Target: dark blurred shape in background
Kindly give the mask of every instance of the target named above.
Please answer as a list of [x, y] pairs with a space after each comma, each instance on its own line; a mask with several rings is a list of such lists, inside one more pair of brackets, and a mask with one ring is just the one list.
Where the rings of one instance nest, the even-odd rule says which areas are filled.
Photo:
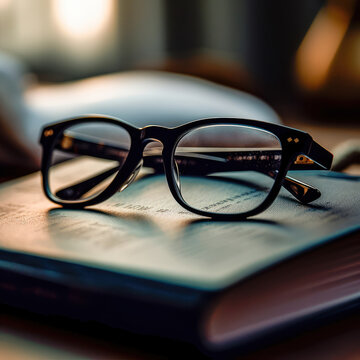
[[295, 73], [298, 86], [311, 105], [317, 105], [325, 110], [336, 111], [336, 115], [345, 116], [357, 111], [360, 103], [360, 2], [352, 0], [329, 0], [320, 10], [310, 27], [296, 54], [296, 64]]
[[43, 82], [58, 82], [129, 69], [153, 69], [166, 70], [196, 75], [259, 95], [277, 108], [297, 106], [318, 114], [326, 110], [346, 110], [347, 115], [355, 117], [359, 114], [360, 95], [360, 25], [359, 2], [354, 0], [306, 0], [298, 1], [278, 0], [274, 1], [254, 0], [80, 0], [0, 0], [0, 50], [14, 54], [25, 60], [31, 70]]

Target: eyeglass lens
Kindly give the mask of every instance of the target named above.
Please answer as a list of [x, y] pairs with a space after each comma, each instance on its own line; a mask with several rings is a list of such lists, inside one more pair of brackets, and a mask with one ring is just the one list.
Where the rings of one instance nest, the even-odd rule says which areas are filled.
[[[48, 176], [50, 190], [53, 195], [61, 200], [72, 201], [81, 201], [89, 199], [101, 193], [112, 181], [117, 174], [121, 169], [128, 155], [131, 143], [130, 136], [126, 130], [119, 126], [100, 122], [92, 122], [71, 126], [58, 135], [55, 141], [51, 156], [51, 165]], [[74, 161], [66, 161], [70, 159]]]
[[281, 157], [281, 143], [275, 135], [256, 128], [237, 125], [215, 125], [196, 128], [183, 136], [177, 145], [174, 156], [178, 169], [179, 189], [184, 201], [193, 208], [208, 212], [226, 214], [237, 214], [253, 210], [265, 200], [274, 184], [277, 173], [280, 167]]

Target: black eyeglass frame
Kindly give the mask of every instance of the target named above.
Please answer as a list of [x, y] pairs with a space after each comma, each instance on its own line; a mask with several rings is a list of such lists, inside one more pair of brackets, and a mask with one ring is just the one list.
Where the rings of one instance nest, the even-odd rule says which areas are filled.
[[[209, 118], [197, 120], [172, 128], [155, 125], [151, 125], [140, 128], [133, 126], [122, 120], [113, 117], [98, 115], [87, 115], [51, 124], [43, 128], [40, 140], [43, 150], [41, 169], [43, 189], [49, 200], [64, 207], [71, 208], [80, 208], [97, 204], [106, 200], [116, 193], [119, 189], [129, 178], [142, 159], [145, 146], [152, 141], [158, 141], [162, 143], [163, 147], [162, 155], [164, 171], [170, 191], [177, 202], [187, 210], [197, 214], [221, 220], [238, 220], [259, 214], [270, 206], [276, 198], [279, 192], [288, 171], [293, 165], [299, 155], [303, 155], [315, 162], [310, 165], [303, 164], [299, 167], [304, 170], [315, 168], [329, 170], [332, 162], [332, 154], [313, 140], [311, 136], [306, 132], [285, 126], [256, 120], [231, 118]], [[187, 204], [181, 195], [174, 172], [174, 153], [178, 143], [188, 132], [200, 127], [213, 125], [241, 125], [265, 131], [276, 136], [281, 144], [281, 156], [280, 165], [272, 187], [264, 201], [252, 210], [237, 214], [215, 213], [194, 208]], [[62, 200], [52, 194], [50, 190], [48, 173], [51, 167], [52, 155], [58, 136], [71, 126], [95, 122], [101, 122], [119, 126], [127, 131], [131, 140], [129, 152], [123, 165], [107, 188], [95, 196], [85, 200], [73, 201]]]

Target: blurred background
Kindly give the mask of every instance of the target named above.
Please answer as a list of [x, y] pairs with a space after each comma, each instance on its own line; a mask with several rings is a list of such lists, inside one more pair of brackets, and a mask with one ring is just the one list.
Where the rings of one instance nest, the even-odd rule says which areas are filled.
[[297, 1], [277, 0], [273, 1], [255, 0], [33, 0], [0, 0], [0, 49], [18, 56], [24, 60], [42, 82], [58, 82], [118, 71], [141, 68], [167, 70], [197, 75], [257, 94], [276, 105], [311, 104], [313, 111], [346, 111], [347, 118], [358, 112], [360, 101], [360, 17], [358, 0], [307, 0]]
[[[335, 128], [339, 123], [346, 128], [344, 138], [348, 137], [354, 128], [359, 129], [360, 102], [360, 3], [355, 0], [304, 0], [300, 1], [272, 0], [57, 0], [0, 0], [0, 52], [13, 55], [20, 59], [41, 84], [58, 83], [97, 75], [136, 69], [163, 70], [195, 75], [256, 95], [270, 104], [280, 115], [286, 124], [294, 125], [304, 122], [317, 129], [316, 124], [326, 125]], [[327, 142], [334, 141], [336, 134]]]

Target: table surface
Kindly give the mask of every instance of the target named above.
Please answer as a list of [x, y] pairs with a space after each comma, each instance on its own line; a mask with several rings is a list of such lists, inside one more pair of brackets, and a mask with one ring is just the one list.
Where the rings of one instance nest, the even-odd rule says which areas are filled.
[[[155, 344], [148, 340], [134, 336], [122, 334], [115, 339], [109, 339], [103, 334], [98, 334], [67, 327], [61, 327], [57, 324], [39, 320], [37, 316], [2, 306], [0, 306], [0, 359], [92, 359], [97, 358], [154, 359], [174, 357], [174, 351], [180, 358], [184, 352], [198, 358], [203, 356], [194, 349], [185, 347], [180, 349], [178, 344], [161, 341]], [[243, 359], [257, 359], [261, 358], [282, 359], [360, 359], [360, 312], [350, 314], [335, 321], [304, 333], [292, 338], [246, 355]], [[354, 125], [313, 123], [296, 119], [284, 122], [284, 124], [310, 132], [313, 138], [330, 151], [334, 151], [339, 144], [346, 140], [353, 139], [360, 140], [360, 127]], [[360, 175], [360, 165], [354, 165], [346, 171]]]

